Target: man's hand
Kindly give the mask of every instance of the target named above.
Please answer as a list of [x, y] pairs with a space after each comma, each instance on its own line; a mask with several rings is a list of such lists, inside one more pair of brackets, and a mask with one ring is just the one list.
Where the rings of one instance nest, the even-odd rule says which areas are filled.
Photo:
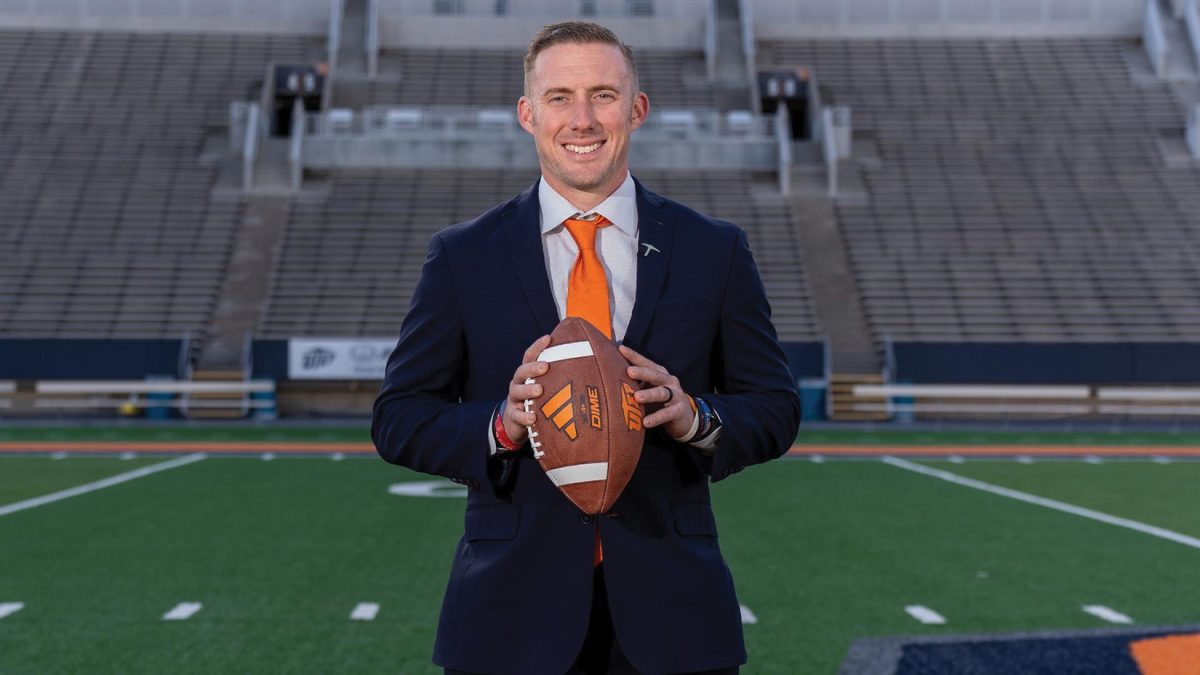
[[536, 414], [524, 412], [524, 400], [534, 399], [542, 395], [543, 389], [541, 384], [525, 384], [526, 379], [535, 378], [546, 373], [548, 369], [548, 363], [535, 360], [550, 345], [550, 336], [546, 334], [530, 345], [524, 353], [522, 363], [516, 370], [510, 383], [508, 395], [503, 410], [502, 422], [507, 435], [517, 446], [524, 444], [528, 437], [527, 427], [532, 426], [536, 419]]
[[692, 431], [696, 416], [690, 396], [682, 390], [678, 379], [667, 371], [665, 367], [655, 363], [628, 347], [622, 345], [618, 348], [630, 365], [627, 370], [629, 377], [643, 383], [644, 388], [635, 394], [635, 398], [639, 403], [655, 405], [657, 410], [643, 418], [643, 424], [645, 428], [663, 427], [673, 438], [680, 439], [685, 437]]

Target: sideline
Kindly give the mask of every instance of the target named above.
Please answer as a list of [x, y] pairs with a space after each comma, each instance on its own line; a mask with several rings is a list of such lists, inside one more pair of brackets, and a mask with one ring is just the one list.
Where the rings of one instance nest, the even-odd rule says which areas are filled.
[[1015, 490], [968, 478], [946, 471], [935, 469], [894, 457], [885, 457], [880, 461], [895, 467], [986, 492], [1124, 528], [1177, 543], [1200, 550], [1200, 538], [1194, 537], [1151, 525]]
[[0, 516], [2, 516], [96, 491], [149, 475], [187, 465], [203, 460], [207, 456], [202, 453], [195, 453], [160, 463], [144, 467], [97, 481], [3, 506], [0, 506]]

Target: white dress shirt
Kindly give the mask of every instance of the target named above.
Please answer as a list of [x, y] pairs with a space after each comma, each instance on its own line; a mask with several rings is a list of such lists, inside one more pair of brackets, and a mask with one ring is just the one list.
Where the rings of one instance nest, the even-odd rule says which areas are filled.
[[586, 211], [577, 208], [553, 189], [543, 177], [538, 189], [544, 259], [560, 320], [565, 317], [569, 276], [579, 254], [579, 249], [563, 221], [598, 213], [613, 224], [597, 231], [596, 249], [608, 281], [613, 340], [622, 341], [628, 326], [635, 298], [637, 270], [638, 226], [635, 183], [627, 171], [625, 179], [617, 189], [593, 209]]

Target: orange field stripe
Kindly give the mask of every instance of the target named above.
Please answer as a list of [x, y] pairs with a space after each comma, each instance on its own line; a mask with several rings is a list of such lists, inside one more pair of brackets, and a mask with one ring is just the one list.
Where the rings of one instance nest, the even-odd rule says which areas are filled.
[[187, 453], [196, 452], [241, 453], [279, 452], [294, 453], [324, 453], [339, 452], [351, 454], [373, 454], [375, 449], [372, 443], [333, 443], [204, 441], [161, 442], [157, 441], [103, 442], [58, 441], [54, 442], [18, 442], [0, 442], [0, 452], [150, 452]]
[[871, 445], [793, 445], [787, 454], [791, 456], [827, 455], [832, 456], [882, 456], [889, 455], [912, 456], [1020, 456], [1024, 455], [1041, 457], [1056, 456], [1082, 457], [1087, 456], [1111, 457], [1138, 456], [1200, 457], [1200, 446], [1094, 446], [1038, 445], [896, 445], [889, 446]]
[[1130, 644], [1130, 650], [1143, 675], [1200, 675], [1200, 633], [1188, 635], [1176, 635], [1135, 641]]

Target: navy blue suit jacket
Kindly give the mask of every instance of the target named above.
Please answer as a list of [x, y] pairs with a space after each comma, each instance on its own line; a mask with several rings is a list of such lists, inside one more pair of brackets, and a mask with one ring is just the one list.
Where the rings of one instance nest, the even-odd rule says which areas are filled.
[[[486, 432], [525, 349], [559, 322], [544, 262], [536, 185], [473, 220], [447, 228], [432, 238], [422, 273], [374, 409], [372, 436], [380, 455], [388, 461], [469, 485], [463, 536], [457, 548], [439, 622], [434, 661], [448, 668], [482, 673], [559, 674], [570, 668], [586, 634], [592, 591], [595, 524], [564, 497], [527, 452], [501, 460], [490, 457]], [[707, 670], [746, 662], [739, 608], [730, 572], [720, 553], [708, 485], [750, 466], [782, 455], [794, 440], [800, 417], [799, 401], [772, 323], [764, 289], [742, 230], [648, 191], [637, 183], [639, 242], [658, 249], [638, 258], [636, 298], [624, 343], [670, 370], [688, 393], [704, 396], [724, 423], [714, 456], [674, 441], [660, 430], [649, 430], [638, 468], [611, 512], [598, 518], [603, 541], [605, 578], [617, 638], [632, 664], [647, 674]]]

